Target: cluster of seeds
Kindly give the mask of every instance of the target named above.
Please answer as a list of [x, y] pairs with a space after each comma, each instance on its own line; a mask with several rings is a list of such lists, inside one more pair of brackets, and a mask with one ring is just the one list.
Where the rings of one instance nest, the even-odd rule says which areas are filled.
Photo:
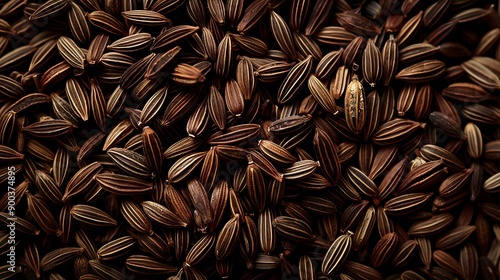
[[8, 225], [15, 217], [15, 268], [5, 262], [12, 247], [6, 242], [12, 232], [0, 228], [0, 279], [286, 279], [415, 279], [500, 279], [500, 18], [497, 5], [485, 0], [383, 0], [377, 1], [303, 0], [0, 0], [0, 183], [9, 193], [2, 191], [0, 221]]

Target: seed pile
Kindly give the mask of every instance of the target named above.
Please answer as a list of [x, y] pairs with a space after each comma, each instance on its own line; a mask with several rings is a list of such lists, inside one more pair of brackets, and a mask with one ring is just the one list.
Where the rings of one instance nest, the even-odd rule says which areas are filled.
[[[16, 274], [2, 261], [0, 278], [27, 279], [392, 279], [500, 279], [500, 44], [500, 20], [497, 6], [482, 0], [397, 1], [295, 0], [140, 0], [0, 0], [0, 184], [15, 186], [16, 246]], [[0, 200], [0, 221], [9, 224], [8, 194]], [[9, 230], [0, 229], [2, 260], [7, 256]], [[15, 182], [7, 174], [15, 168]]]

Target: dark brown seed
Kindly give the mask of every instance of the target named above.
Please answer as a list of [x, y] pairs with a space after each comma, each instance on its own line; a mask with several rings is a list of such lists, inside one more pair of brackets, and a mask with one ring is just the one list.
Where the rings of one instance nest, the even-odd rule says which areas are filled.
[[215, 255], [218, 260], [226, 259], [233, 251], [235, 246], [238, 241], [240, 232], [240, 225], [239, 214], [237, 214], [227, 222], [222, 229], [218, 236], [217, 241], [215, 245]]
[[365, 17], [359, 14], [352, 11], [347, 11], [336, 14], [338, 20], [341, 25], [347, 30], [358, 35], [370, 37], [375, 36], [381, 32], [380, 28], [377, 24]]
[[371, 262], [374, 267], [378, 267], [388, 262], [397, 248], [398, 243], [398, 238], [397, 234], [393, 233], [388, 233], [381, 238], [377, 243], [374, 248], [371, 257]]
[[112, 193], [119, 195], [129, 195], [147, 193], [152, 190], [152, 183], [130, 176], [118, 174], [106, 173], [104, 174], [99, 174], [94, 177], [97, 183], [105, 190]]
[[44, 271], [50, 270], [74, 258], [82, 253], [84, 249], [77, 247], [66, 247], [58, 249], [49, 252], [43, 257], [40, 263], [40, 268]]
[[350, 252], [352, 244], [352, 232], [348, 232], [348, 233], [340, 236], [335, 240], [329, 248], [323, 260], [321, 268], [322, 272], [328, 275], [339, 269], [342, 265]]
[[58, 236], [62, 234], [62, 232], [57, 223], [54, 217], [51, 213], [46, 203], [40, 199], [34, 196], [28, 192], [26, 193], [28, 204], [28, 208], [31, 214], [40, 227], [48, 234], [53, 234]]
[[299, 219], [294, 218], [285, 216], [277, 216], [273, 221], [273, 225], [276, 229], [277, 233], [281, 235], [286, 238], [296, 241], [301, 242], [307, 241], [313, 239], [313, 234], [311, 228], [303, 221]]
[[312, 62], [313, 64], [312, 56], [308, 56], [307, 58], [294, 66], [288, 73], [285, 79], [282, 83], [278, 91], [278, 102], [281, 104], [287, 103], [296, 96], [303, 86], [312, 70]]
[[271, 10], [270, 13], [270, 17], [271, 29], [273, 34], [281, 49], [292, 59], [296, 59], [296, 53], [295, 46], [291, 31], [288, 26], [284, 20], [280, 15], [275, 12]]
[[265, 0], [258, 0], [252, 2], [245, 10], [243, 13], [243, 16], [237, 26], [237, 31], [242, 34], [244, 34], [251, 30], [259, 21], [263, 17], [266, 12], [266, 8], [269, 3]]

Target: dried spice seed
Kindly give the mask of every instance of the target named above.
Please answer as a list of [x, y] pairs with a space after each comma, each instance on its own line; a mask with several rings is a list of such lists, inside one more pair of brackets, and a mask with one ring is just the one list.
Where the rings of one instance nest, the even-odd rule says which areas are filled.
[[[498, 8], [487, 1], [390, 1], [300, 0], [282, 1], [162, 0], [126, 1], [0, 0], [0, 163], [0, 183], [8, 184], [15, 193], [16, 216], [0, 212], [0, 221], [7, 225], [13, 216], [20, 234], [35, 237], [15, 244], [23, 256], [14, 272], [43, 279], [120, 279], [131, 278], [207, 279], [336, 278], [347, 279], [496, 279], [500, 230], [498, 205], [500, 144], [498, 97], [500, 66], [497, 46], [500, 35], [497, 19]], [[0, 199], [0, 208], [8, 211], [10, 203], [8, 192]], [[13, 277], [6, 265], [1, 267], [0, 278]], [[8, 232], [0, 229], [0, 240], [8, 240]]]

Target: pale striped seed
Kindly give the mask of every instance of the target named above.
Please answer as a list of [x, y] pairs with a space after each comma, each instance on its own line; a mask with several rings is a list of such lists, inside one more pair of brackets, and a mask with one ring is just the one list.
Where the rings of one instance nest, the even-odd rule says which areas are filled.
[[411, 133], [415, 131], [419, 128], [425, 127], [425, 124], [421, 124], [417, 122], [411, 120], [403, 119], [396, 118], [381, 125], [378, 129], [372, 136], [372, 140], [375, 144], [382, 145], [389, 145], [397, 143], [407, 138]]
[[349, 72], [349, 69], [343, 65], [337, 69], [336, 73], [335, 78], [331, 80], [330, 87], [330, 93], [334, 98], [335, 99], [339, 99], [343, 97], [348, 85], [351, 81], [351, 76]]
[[284, 177], [284, 179], [289, 180], [299, 180], [311, 175], [319, 167], [319, 163], [312, 160], [301, 160], [294, 163], [290, 166], [286, 168], [281, 171]]
[[130, 11], [125, 11], [121, 13], [124, 18], [130, 23], [139, 25], [150, 26], [162, 26], [166, 25], [171, 24], [171, 21], [162, 14], [155, 11], [149, 10], [128, 10]]
[[207, 234], [200, 238], [191, 248], [188, 253], [186, 257], [186, 264], [190, 266], [195, 265], [204, 260], [208, 255], [213, 248], [217, 239], [217, 236], [213, 234]]
[[131, 236], [122, 236], [107, 243], [100, 247], [98, 251], [97, 250], [97, 255], [99, 260], [104, 261], [114, 260], [120, 257], [125, 255], [131, 251], [137, 242], [135, 238]]
[[408, 193], [410, 194], [405, 194], [397, 196], [394, 198], [387, 201], [384, 205], [384, 211], [391, 215], [404, 215], [409, 213], [414, 212], [422, 208], [425, 204], [432, 197], [432, 193]]
[[343, 266], [342, 267], [342, 271], [348, 275], [355, 278], [356, 279], [376, 279], [378, 280], [383, 279], [382, 275], [375, 269], [369, 266], [360, 263], [349, 261], [345, 261]]
[[374, 207], [370, 205], [362, 218], [358, 223], [353, 237], [353, 245], [356, 250], [362, 247], [367, 243], [369, 238], [371, 234], [376, 221], [375, 211]]
[[95, 207], [83, 204], [77, 204], [72, 207], [71, 212], [71, 216], [76, 220], [82, 223], [87, 225], [96, 227], [113, 226], [117, 226], [117, 221], [110, 216], [102, 210]]
[[278, 102], [283, 104], [288, 102], [296, 96], [304, 84], [312, 70], [312, 56], [308, 56], [307, 58], [294, 66], [287, 75], [285, 79], [282, 83], [278, 91]]
[[70, 5], [69, 9], [68, 14], [69, 25], [71, 33], [77, 41], [83, 44], [88, 43], [91, 39], [92, 33], [89, 25], [85, 16], [85, 10], [79, 5], [70, 1], [69, 5]]
[[442, 182], [439, 188], [439, 193], [441, 197], [446, 198], [451, 198], [455, 196], [460, 193], [467, 183], [468, 183], [472, 173], [473, 169], [467, 169], [467, 170], [453, 174], [451, 175]]
[[260, 125], [254, 124], [242, 124], [240, 125], [236, 125], [229, 128], [224, 132], [220, 131], [215, 133], [208, 139], [208, 143], [214, 145], [226, 145], [237, 144], [235, 143], [250, 141], [257, 136], [261, 129]]
[[316, 67], [315, 73], [317, 77], [321, 80], [325, 80], [328, 76], [329, 78], [337, 68], [339, 65], [344, 49], [342, 48], [341, 48], [337, 51], [333, 51], [326, 54], [320, 59]]
[[142, 180], [134, 177], [125, 175], [108, 173], [102, 173], [104, 174], [99, 174], [94, 177], [97, 183], [105, 190], [112, 193], [119, 195], [129, 195], [147, 193], [151, 191], [153, 184], [147, 181]]
[[72, 39], [68, 37], [62, 36], [57, 41], [57, 47], [61, 56], [62, 56], [64, 60], [74, 68], [78, 69], [83, 70], [85, 66], [85, 55], [81, 49], [78, 46]]
[[425, 159], [430, 161], [434, 160], [438, 160], [440, 159], [444, 161], [445, 165], [449, 167], [452, 171], [461, 171], [465, 169], [463, 163], [452, 153], [445, 149], [435, 145], [427, 144], [422, 147], [421, 152], [421, 156]]
[[270, 19], [271, 29], [274, 36], [278, 44], [283, 51], [292, 59], [296, 59], [296, 51], [294, 42], [292, 34], [288, 26], [284, 20], [280, 15], [275, 12], [271, 10], [270, 13]]
[[352, 232], [349, 232], [345, 234], [338, 237], [332, 244], [329, 248], [323, 260], [321, 267], [321, 271], [325, 274], [329, 275], [340, 268], [348, 256], [350, 252], [352, 244]]
[[63, 264], [71, 260], [82, 253], [84, 249], [77, 247], [63, 247], [65, 248], [60, 248], [49, 252], [43, 257], [40, 263], [40, 266], [43, 271], [46, 271]]
[[240, 225], [239, 214], [237, 214], [227, 222], [221, 230], [217, 239], [215, 246], [215, 255], [218, 260], [222, 260], [225, 259], [232, 253], [239, 238], [240, 230]]
[[308, 87], [311, 94], [320, 106], [325, 110], [333, 114], [338, 114], [338, 110], [333, 97], [329, 92], [326, 86], [313, 74], [309, 76], [308, 83]]
[[461, 65], [467, 73], [470, 78], [479, 85], [485, 88], [493, 90], [500, 88], [500, 78], [496, 75], [490, 70], [486, 67], [475, 60], [468, 60], [461, 64]]
[[99, 276], [106, 279], [120, 280], [124, 279], [124, 277], [122, 273], [118, 270], [114, 268], [104, 264], [98, 260], [94, 259], [88, 261], [93, 271]]

